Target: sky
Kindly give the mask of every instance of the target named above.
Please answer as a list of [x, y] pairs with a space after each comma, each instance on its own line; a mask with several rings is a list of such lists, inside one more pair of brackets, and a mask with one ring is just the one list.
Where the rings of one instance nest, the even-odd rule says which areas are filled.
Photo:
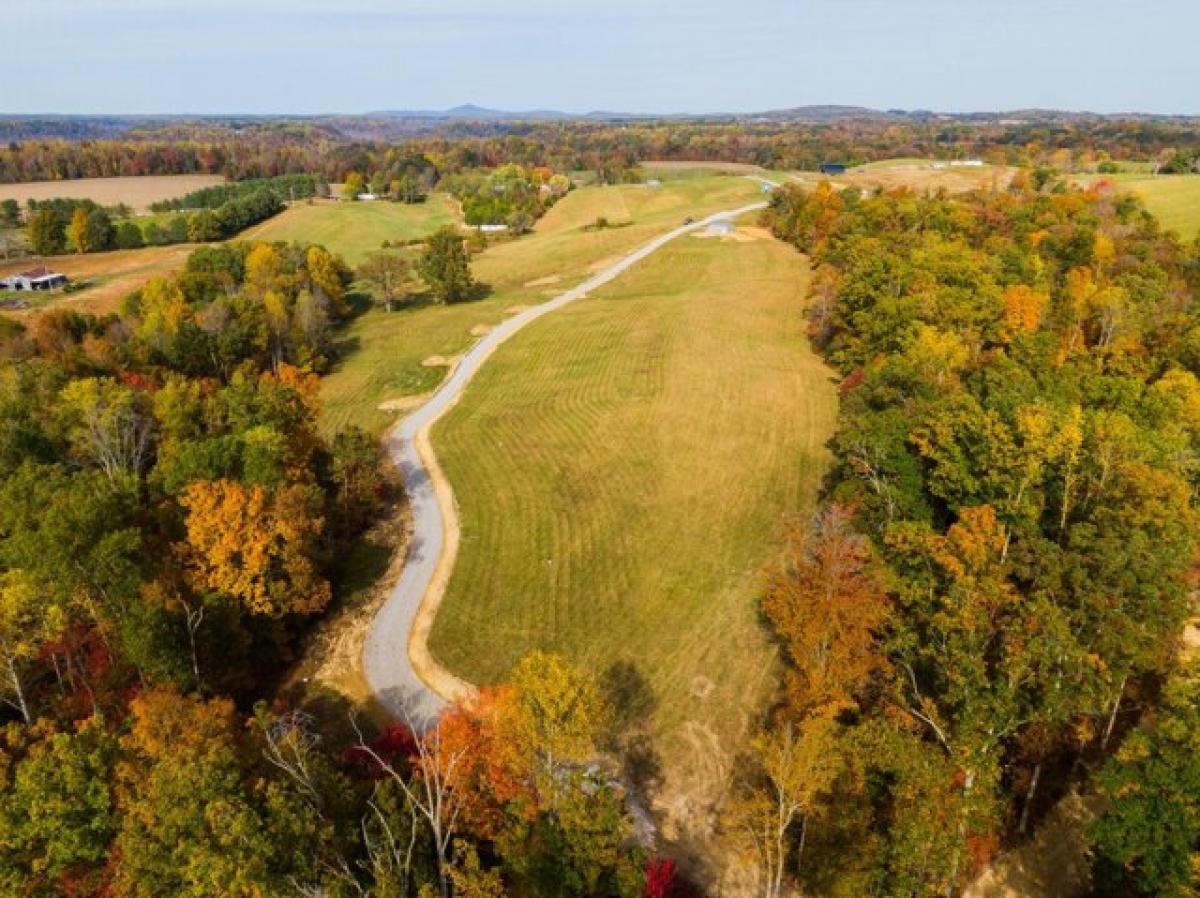
[[441, 109], [468, 102], [495, 108], [639, 112], [752, 112], [818, 103], [961, 112], [1035, 107], [1106, 112], [1200, 113], [1200, 0], [721, 0], [173, 0], [0, 0], [6, 57], [0, 78], [0, 113], [357, 113], [387, 109]]

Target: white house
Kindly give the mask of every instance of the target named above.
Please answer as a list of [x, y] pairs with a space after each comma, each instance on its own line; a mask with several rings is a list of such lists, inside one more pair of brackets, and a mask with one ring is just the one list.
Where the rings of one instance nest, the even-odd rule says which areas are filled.
[[53, 272], [43, 266], [17, 273], [0, 280], [0, 290], [21, 291], [48, 290], [63, 286], [67, 283], [67, 277], [61, 273]]

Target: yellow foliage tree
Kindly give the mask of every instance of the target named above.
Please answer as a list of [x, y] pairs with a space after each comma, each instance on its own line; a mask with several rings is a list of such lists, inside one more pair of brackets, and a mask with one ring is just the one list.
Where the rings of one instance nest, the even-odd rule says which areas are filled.
[[1030, 333], [1036, 330], [1040, 324], [1049, 299], [1046, 293], [1034, 290], [1025, 285], [1019, 284], [1008, 288], [1003, 296], [1004, 320], [1009, 334]]
[[198, 481], [188, 486], [179, 500], [186, 510], [187, 541], [181, 548], [196, 588], [227, 594], [242, 603], [252, 614], [271, 615], [314, 613], [324, 608], [331, 596], [330, 584], [318, 574], [312, 557], [314, 544], [323, 527], [323, 519], [311, 514], [308, 489], [295, 485], [282, 488], [271, 498], [261, 486], [245, 486], [232, 480]]

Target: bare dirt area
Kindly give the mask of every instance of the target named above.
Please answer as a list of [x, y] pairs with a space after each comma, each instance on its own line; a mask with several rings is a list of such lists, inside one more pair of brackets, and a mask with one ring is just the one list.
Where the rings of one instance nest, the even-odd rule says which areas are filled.
[[108, 206], [124, 203], [137, 211], [146, 211], [152, 203], [183, 196], [192, 191], [226, 182], [220, 175], [175, 175], [98, 178], [32, 182], [17, 184], [0, 184], [0, 200], [16, 198], [23, 206], [28, 199], [43, 200], [58, 198], [90, 199], [101, 205]]
[[1090, 867], [1085, 833], [1087, 826], [1100, 811], [1100, 799], [1094, 796], [1082, 797], [1072, 792], [1056, 806], [1029, 842], [1000, 856], [964, 893], [964, 898], [1074, 898], [1086, 894], [1090, 886]]
[[[411, 533], [410, 515], [398, 474], [389, 469], [387, 503], [377, 523], [361, 537], [356, 551], [367, 559], [366, 568], [373, 568], [372, 558], [390, 558], [381, 576], [369, 583], [353, 583], [338, 600], [338, 607], [319, 624], [310, 636], [303, 656], [287, 679], [283, 692], [296, 694], [302, 703], [334, 703], [365, 712], [371, 717], [386, 720], [386, 715], [374, 706], [371, 691], [362, 669], [362, 646], [371, 621], [402, 571]], [[355, 567], [360, 559], [354, 558]]]

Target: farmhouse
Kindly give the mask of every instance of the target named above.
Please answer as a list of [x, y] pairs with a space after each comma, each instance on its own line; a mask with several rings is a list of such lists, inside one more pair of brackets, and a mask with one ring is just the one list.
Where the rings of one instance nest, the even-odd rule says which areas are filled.
[[824, 162], [819, 165], [820, 172], [827, 175], [840, 175], [846, 172], [847, 167], [844, 163]]
[[0, 290], [19, 291], [47, 290], [62, 286], [67, 283], [67, 277], [61, 273], [53, 272], [43, 266], [12, 275], [0, 280]]

